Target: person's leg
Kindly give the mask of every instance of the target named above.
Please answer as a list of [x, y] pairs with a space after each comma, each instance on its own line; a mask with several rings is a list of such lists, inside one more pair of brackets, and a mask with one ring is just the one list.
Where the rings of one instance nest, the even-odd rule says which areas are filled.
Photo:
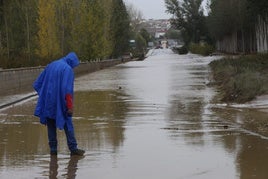
[[66, 135], [68, 147], [71, 152], [71, 155], [75, 155], [82, 156], [84, 155], [85, 151], [77, 148], [77, 143], [74, 132], [73, 126], [71, 121], [67, 121], [69, 122], [65, 124], [64, 129]]
[[47, 119], [47, 126], [48, 136], [50, 151], [50, 153], [54, 155], [57, 154], [57, 147], [58, 141], [57, 143], [57, 138], [56, 123], [54, 119]]
[[66, 136], [68, 147], [70, 151], [73, 151], [77, 149], [77, 142], [75, 136], [73, 128], [72, 130], [69, 130], [66, 124], [65, 123], [64, 129]]

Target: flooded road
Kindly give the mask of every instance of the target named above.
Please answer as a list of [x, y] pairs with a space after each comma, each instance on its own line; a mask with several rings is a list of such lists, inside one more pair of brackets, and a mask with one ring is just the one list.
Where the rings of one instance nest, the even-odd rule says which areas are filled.
[[39, 124], [39, 120], [32, 115], [36, 102], [36, 98], [0, 111], [0, 178], [68, 178], [125, 179], [255, 179], [268, 179], [268, 141], [264, 134], [268, 128], [262, 128], [263, 134], [256, 133], [249, 129], [260, 126], [249, 126], [243, 121], [251, 121], [257, 118], [265, 121], [262, 126], [266, 126], [267, 113], [245, 107], [232, 107], [214, 103], [215, 89], [206, 85], [208, 81], [208, 64], [214, 57], [201, 57], [193, 55], [178, 56], [169, 50], [154, 50], [145, 61], [134, 61], [96, 72], [77, 78], [75, 82], [75, 108], [74, 125], [79, 147], [86, 150], [85, 158], [70, 157], [64, 133], [58, 131], [59, 149], [58, 157], [50, 157], [48, 148], [46, 127]]

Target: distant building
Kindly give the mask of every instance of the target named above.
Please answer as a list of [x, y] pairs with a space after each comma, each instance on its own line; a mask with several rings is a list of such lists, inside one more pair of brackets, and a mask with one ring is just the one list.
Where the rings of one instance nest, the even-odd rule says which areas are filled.
[[154, 32], [154, 37], [156, 38], [160, 38], [164, 36], [166, 32], [166, 30], [159, 30]]
[[155, 19], [151, 19], [147, 20], [143, 20], [141, 24], [140, 28], [142, 28], [146, 29], [149, 34], [156, 38], [160, 38], [165, 35], [166, 32], [170, 29], [171, 25], [170, 21], [167, 19], [161, 19], [153, 20]]

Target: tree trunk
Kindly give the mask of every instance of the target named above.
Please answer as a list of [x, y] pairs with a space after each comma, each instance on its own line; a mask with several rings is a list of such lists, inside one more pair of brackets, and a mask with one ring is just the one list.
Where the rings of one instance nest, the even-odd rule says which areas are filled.
[[6, 15], [4, 17], [5, 24], [6, 38], [6, 42], [7, 56], [8, 60], [10, 57], [10, 53], [9, 44], [9, 40], [8, 25]]
[[233, 53], [237, 53], [237, 44], [238, 46], [237, 37], [237, 32], [233, 32], [231, 35], [227, 36], [226, 36], [221, 40], [217, 41], [217, 50], [222, 51], [220, 52]]
[[29, 20], [29, 16], [28, 7], [26, 7], [26, 13], [25, 11], [26, 20], [26, 24], [27, 38], [27, 45], [28, 59], [30, 62], [31, 56], [30, 41], [30, 29]]
[[268, 20], [268, 15], [267, 15], [264, 21], [259, 15], [256, 27], [256, 31], [257, 45], [257, 52], [262, 53], [268, 52], [268, 22], [267, 24]]
[[2, 47], [2, 32], [0, 30], [0, 50]]
[[61, 39], [62, 47], [62, 56], [64, 54], [65, 48], [65, 37], [64, 39], [65, 35], [65, 22], [64, 11], [64, 7], [62, 7], [62, 12], [61, 13], [62, 19], [62, 23], [61, 21], [62, 25], [62, 35]]

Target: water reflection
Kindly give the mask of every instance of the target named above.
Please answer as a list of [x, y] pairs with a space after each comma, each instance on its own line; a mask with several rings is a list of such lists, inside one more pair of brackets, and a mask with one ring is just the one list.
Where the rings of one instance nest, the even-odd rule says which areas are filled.
[[220, 121], [224, 121], [231, 128], [236, 128], [236, 130], [229, 129], [231, 131], [218, 135], [220, 133], [214, 134], [217, 138], [221, 138], [221, 140], [224, 145], [225, 149], [231, 152], [236, 154], [237, 171], [239, 171], [241, 179], [249, 179], [253, 178], [264, 179], [268, 177], [268, 172], [266, 168], [268, 166], [268, 162], [267, 158], [268, 156], [267, 125], [267, 113], [261, 111], [256, 109], [250, 109], [242, 108], [244, 109], [225, 107], [213, 107], [212, 109], [215, 114], [214, 118], [216, 118]]
[[[169, 132], [172, 139], [179, 140], [183, 137], [185, 143], [189, 144], [198, 148], [210, 145], [215, 149], [208, 154], [207, 151], [203, 151], [204, 155], [209, 156], [217, 155], [217, 148], [224, 149], [226, 153], [226, 158], [234, 158], [234, 163], [236, 163], [237, 176], [240, 176], [241, 179], [254, 178], [267, 178], [268, 174], [265, 169], [268, 163], [265, 156], [267, 155], [267, 143], [263, 145], [261, 144], [265, 142], [261, 139], [257, 139], [253, 136], [248, 136], [246, 131], [241, 130], [239, 127], [243, 127], [252, 130], [262, 126], [266, 126], [262, 122], [256, 125], [256, 118], [263, 118], [259, 111], [254, 113], [252, 110], [231, 110], [227, 108], [219, 108], [215, 109], [210, 106], [212, 102], [214, 93], [205, 84], [208, 77], [208, 68], [201, 65], [197, 67], [193, 65], [188, 67], [186, 71], [180, 70], [179, 75], [173, 78], [181, 83], [175, 83], [173, 89], [177, 88], [179, 92], [172, 96], [170, 102], [171, 106], [167, 114], [168, 124], [166, 129], [170, 130]], [[181, 66], [176, 66], [172, 68], [181, 68]], [[184, 82], [179, 76], [183, 76]], [[205, 148], [209, 151], [209, 146]], [[223, 156], [222, 156], [221, 160], [225, 160]], [[186, 92], [181, 93], [182, 89]], [[213, 162], [212, 158], [209, 162]]]
[[[37, 99], [1, 111], [0, 120], [0, 177], [7, 178], [11, 176], [22, 176], [22, 178], [126, 178], [152, 178], [156, 179], [169, 178], [206, 178], [229, 179], [267, 178], [268, 154], [267, 129], [267, 114], [257, 110], [222, 107], [213, 104], [214, 89], [205, 85], [208, 78], [207, 63], [212, 59], [198, 57], [191, 55], [180, 56], [166, 52], [165, 56], [151, 57], [147, 60], [140, 62], [131, 62], [81, 77], [76, 81], [78, 85], [75, 94], [74, 124], [79, 147], [86, 149], [86, 155], [84, 159], [70, 158], [63, 131], [59, 133], [59, 143], [60, 147], [58, 157], [50, 157], [48, 153], [46, 127], [39, 124], [39, 120], [31, 115]], [[257, 130], [260, 135], [249, 131]], [[259, 123], [255, 124], [257, 118]]]
[[[60, 177], [62, 177], [70, 179], [75, 179], [77, 175], [78, 165], [79, 160], [83, 159], [85, 157], [83, 156], [71, 156], [70, 161], [69, 159], [68, 165], [65, 169], [65, 172], [61, 173], [62, 172], [58, 171], [60, 168], [58, 163], [60, 159], [58, 159], [58, 157], [54, 155], [50, 157], [49, 168], [49, 179], [56, 179]], [[43, 172], [46, 173], [46, 171]]]
[[267, 167], [268, 165], [268, 159], [267, 161], [268, 155], [268, 151], [267, 153], [268, 147], [268, 141], [264, 142], [262, 139], [254, 137], [255, 136], [249, 136], [245, 137], [241, 137], [241, 147], [238, 153], [237, 158], [237, 167], [240, 172], [240, 178], [243, 179], [249, 179], [254, 178], [263, 179], [267, 179], [268, 173]]
[[37, 119], [30, 115], [33, 104], [31, 103], [27, 103], [29, 104], [14, 106], [8, 109], [1, 111], [0, 120], [0, 149], [1, 147], [0, 154], [0, 166], [6, 165], [5, 166], [27, 165], [27, 162], [32, 163], [35, 158], [33, 154], [42, 153], [46, 153], [47, 151], [46, 129], [42, 127], [39, 123]]
[[56, 155], [52, 155], [50, 158], [49, 167], [49, 178], [51, 179], [55, 179], [57, 178], [59, 165], [58, 164], [58, 157]]
[[[202, 120], [203, 106], [201, 100], [192, 100], [192, 102], [186, 103], [181, 101], [174, 100], [170, 109], [168, 119], [171, 119], [168, 124], [169, 127], [175, 127], [179, 129], [180, 130], [173, 133], [177, 133], [179, 132], [179, 136], [183, 135], [185, 138], [187, 143], [196, 145], [203, 145], [204, 141], [203, 137], [204, 133], [202, 130], [203, 128]], [[173, 138], [177, 136], [178, 135], [172, 135]]]
[[127, 96], [123, 94], [121, 90], [115, 91], [110, 90], [108, 91], [80, 91], [76, 92], [75, 97], [75, 113], [81, 117], [86, 118], [84, 119], [101, 118], [105, 118], [110, 120], [111, 121], [115, 119], [120, 120], [125, 118], [125, 113], [127, 112], [128, 108], [127, 103], [122, 99], [126, 97]]
[[192, 56], [191, 60], [182, 60], [176, 64], [172, 66], [173, 80], [172, 87], [173, 93], [171, 93], [170, 102], [169, 100], [170, 106], [167, 113], [168, 127], [174, 127], [180, 130], [176, 131], [173, 131], [172, 138], [184, 136], [185, 140], [188, 144], [197, 145], [204, 145], [205, 141], [204, 135], [206, 134], [205, 124], [206, 122], [205, 115], [206, 105], [210, 103], [210, 100], [213, 95], [210, 89], [207, 88], [205, 84], [208, 78], [208, 70], [207, 65], [209, 62], [209, 60], [202, 60]]
[[125, 95], [120, 91], [111, 91], [80, 91], [75, 94], [75, 101], [78, 103], [75, 103], [75, 113], [76, 115], [74, 120], [79, 120], [79, 123], [76, 124], [77, 131], [77, 137], [83, 141], [83, 145], [87, 145], [86, 148], [92, 148], [93, 146], [98, 148], [105, 145], [110, 144], [114, 150], [123, 143], [124, 139], [124, 133], [125, 117], [128, 110], [128, 103], [124, 102]]
[[[87, 92], [77, 92], [75, 95], [75, 111], [74, 122], [77, 139], [80, 146], [91, 151], [97, 150], [103, 147], [110, 149], [115, 152], [119, 146], [121, 146], [124, 140], [124, 134], [125, 116], [128, 110], [128, 104], [122, 99], [126, 96], [120, 91], [91, 91]], [[46, 127], [40, 124], [38, 118], [34, 118], [32, 114], [36, 100], [34, 100], [25, 104], [14, 106], [8, 109], [1, 111], [0, 120], [0, 166], [22, 166], [29, 162], [29, 164], [33, 163], [37, 154], [48, 154], [47, 134]], [[62, 131], [59, 131], [58, 136], [60, 153], [69, 154], [65, 137]]]

